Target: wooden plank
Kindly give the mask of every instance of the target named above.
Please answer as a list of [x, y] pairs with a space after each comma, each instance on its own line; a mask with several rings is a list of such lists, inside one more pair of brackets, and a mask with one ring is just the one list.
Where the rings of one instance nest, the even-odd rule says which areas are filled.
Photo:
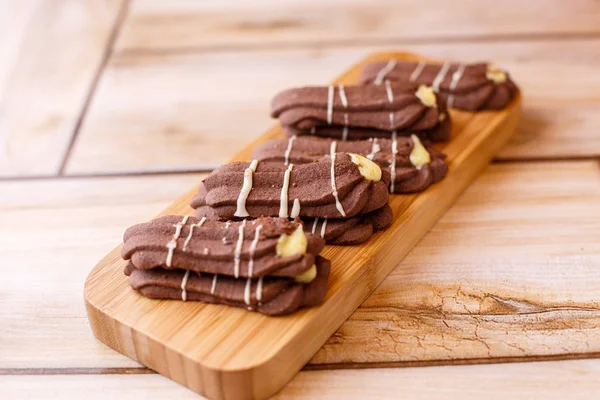
[[[116, 350], [207, 397], [217, 399], [264, 399], [281, 389], [303, 366], [412, 248], [481, 171], [515, 131], [520, 114], [520, 95], [506, 109], [494, 112], [467, 113], [450, 110], [454, 123], [451, 142], [438, 146], [448, 157], [449, 173], [443, 180], [422, 193], [403, 196], [390, 196], [390, 205], [396, 218], [388, 229], [373, 236], [370, 241], [359, 246], [327, 246], [321, 254], [331, 261], [332, 266], [326, 299], [321, 305], [280, 318], [276, 318], [229, 307], [191, 302], [186, 303], [145, 298], [132, 290], [123, 272], [126, 262], [120, 258], [120, 246], [108, 254], [92, 271], [86, 280], [84, 295], [92, 329], [97, 338]], [[356, 82], [364, 63], [395, 58], [417, 61], [418, 56], [408, 53], [377, 53], [366, 58], [335, 80], [334, 84], [351, 84]], [[270, 139], [284, 136], [281, 127], [276, 125], [237, 155], [233, 160], [249, 160], [255, 145]], [[186, 195], [176, 200], [163, 214], [190, 214], [189, 202], [198, 188], [194, 188]]]
[[141, 220], [150, 218], [171, 202], [172, 198], [200, 180], [202, 175], [191, 174], [174, 176], [150, 176], [146, 177], [45, 180], [0, 182], [0, 256], [4, 275], [0, 282], [0, 369], [21, 368], [80, 368], [137, 367], [137, 363], [111, 350], [93, 338], [89, 328], [82, 299], [81, 287], [89, 270], [85, 265], [91, 265], [112, 248], [127, 227]]
[[579, 33], [599, 33], [600, 7], [597, 2], [586, 0], [565, 1], [555, 0], [539, 0], [523, 2], [516, 0], [497, 2], [492, 5], [476, 0], [453, 1], [435, 0], [416, 0], [400, 1], [388, 0], [318, 1], [290, 1], [266, 0], [247, 2], [236, 0], [214, 2], [145, 0], [134, 2], [128, 22], [118, 44], [121, 49], [150, 49], [154, 50], [201, 47], [209, 48], [306, 44], [321, 44], [325, 42], [351, 43], [393, 39], [406, 41], [441, 40], [461, 40], [485, 37]]
[[[355, 62], [368, 51], [381, 47], [358, 47], [347, 48], [333, 47], [326, 51], [310, 49], [272, 51], [165, 54], [122, 53], [114, 57], [101, 83], [67, 168], [67, 174], [88, 173], [212, 169], [254, 139], [271, 122], [268, 114], [270, 97], [279, 90], [300, 84], [323, 84], [343, 66]], [[441, 58], [472, 60], [489, 59], [510, 70], [525, 92], [524, 117], [518, 133], [513, 141], [501, 152], [500, 158], [515, 159], [600, 156], [600, 116], [596, 111], [600, 103], [598, 92], [600, 81], [596, 72], [600, 66], [600, 56], [590, 48], [600, 47], [600, 40], [546, 41], [453, 44], [410, 46], [411, 50]]]
[[[535, 398], [543, 398], [549, 400], [587, 400], [595, 397], [600, 390], [600, 382], [595, 378], [600, 371], [600, 360], [574, 360], [570, 361], [415, 368], [320, 371], [302, 371], [274, 399], [280, 400], [295, 399], [332, 399], [362, 400], [367, 398], [388, 399], [397, 399], [400, 392], [403, 398], [415, 400], [479, 400], [483, 397], [489, 400], [529, 400]], [[141, 398], [149, 400], [171, 398], [196, 400], [202, 398], [193, 392], [157, 374], [149, 375], [50, 375], [24, 376], [0, 376], [0, 397], [10, 399], [69, 399], [84, 396], [88, 400], [113, 398]]]
[[[521, 340], [528, 343], [532, 337], [544, 344], [568, 337], [556, 350], [564, 354], [574, 353], [585, 345], [582, 335], [571, 327], [595, 321], [593, 311], [576, 311], [590, 306], [600, 281], [594, 267], [600, 263], [596, 245], [588, 246], [590, 228], [598, 233], [598, 210], [592, 209], [597, 202], [600, 184], [599, 165], [593, 162], [563, 162], [559, 163], [496, 164], [488, 167], [450, 210], [313, 358], [312, 363], [319, 367], [327, 364], [403, 362], [415, 355], [457, 360], [473, 337], [474, 330], [450, 331], [450, 327], [438, 330], [440, 309], [456, 321], [465, 306], [475, 317], [462, 316], [471, 328], [476, 317], [482, 320], [482, 334], [494, 347], [491, 355], [499, 357], [520, 356], [520, 351], [502, 343]], [[138, 364], [98, 343], [91, 335], [81, 299], [81, 286], [91, 264], [112, 248], [127, 226], [150, 217], [169, 203], [173, 196], [197, 182], [201, 175], [180, 175], [152, 177], [42, 180], [0, 183], [0, 227], [0, 259], [9, 273], [0, 283], [0, 331], [9, 333], [0, 340], [0, 369], [22, 368], [91, 368], [134, 367]], [[544, 323], [514, 326], [508, 330], [514, 337], [502, 336], [502, 314], [497, 316], [493, 300], [479, 313], [480, 290], [469, 280], [455, 301], [452, 286], [459, 266], [466, 265], [462, 277], [491, 269], [514, 284], [515, 304], [523, 305], [523, 288], [542, 290], [549, 300], [536, 300], [543, 318], [556, 317], [554, 329], [540, 330]], [[565, 226], [583, 226], [580, 210], [591, 210], [585, 228], [569, 231], [569, 240], [547, 237]], [[415, 294], [421, 288], [424, 295], [447, 292], [443, 309], [438, 295], [420, 305]], [[555, 284], [561, 275], [560, 267], [571, 274], [561, 285], [544, 286], [545, 269]], [[452, 354], [435, 347], [440, 340], [452, 340]], [[530, 310], [522, 316], [506, 315], [506, 320], [518, 318], [523, 322], [537, 314]], [[431, 353], [419, 348], [413, 335], [423, 332], [423, 344]], [[590, 329], [584, 329], [593, 350], [597, 333]], [[534, 237], [546, 231], [543, 247]], [[560, 302], [568, 304], [553, 313], [550, 308]], [[408, 290], [404, 282], [414, 282], [414, 289]], [[440, 283], [435, 287], [426, 285], [425, 280]], [[371, 353], [367, 361], [360, 349]], [[367, 349], [367, 340], [377, 347]], [[539, 344], [543, 355], [550, 352]], [[544, 205], [539, 207], [538, 200], [542, 195]], [[556, 223], [551, 219], [564, 214]], [[537, 274], [530, 264], [543, 272]], [[477, 344], [480, 354], [484, 346]]]
[[494, 165], [490, 167], [405, 259], [313, 358], [312, 364], [400, 362], [418, 361], [422, 363], [478, 358], [543, 356], [600, 353], [600, 308], [597, 301], [600, 295], [600, 275], [597, 267], [600, 263], [600, 207], [600, 168], [597, 162]]
[[57, 173], [69, 144], [79, 117], [102, 59], [108, 41], [122, 4], [121, 0], [98, 0], [88, 1], [66, 0], [54, 2], [28, 0], [24, 1], [4, 1], [0, 3], [0, 111], [0, 176], [53, 175]]

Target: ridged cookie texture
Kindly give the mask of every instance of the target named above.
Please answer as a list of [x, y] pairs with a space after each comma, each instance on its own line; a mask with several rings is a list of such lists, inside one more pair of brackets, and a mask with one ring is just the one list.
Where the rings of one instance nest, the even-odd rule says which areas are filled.
[[299, 165], [270, 163], [254, 160], [250, 162], [235, 162], [216, 168], [199, 186], [198, 194], [191, 201], [192, 208], [205, 210], [207, 218], [223, 220], [240, 218], [268, 216], [314, 218], [348, 218], [367, 213], [383, 207], [388, 203], [387, 184], [385, 180], [390, 175], [382, 175], [379, 167], [372, 163], [379, 172], [380, 180], [370, 180], [364, 176], [359, 167], [348, 153], [332, 153], [312, 163]]
[[252, 157], [262, 162], [279, 163], [284, 165], [312, 163], [326, 155], [334, 143], [338, 151], [359, 154], [377, 163], [382, 170], [389, 173], [389, 185], [390, 193], [402, 194], [422, 191], [445, 176], [448, 168], [445, 162], [446, 155], [421, 142], [417, 137], [395, 137], [391, 139], [372, 138], [367, 140], [345, 141], [308, 136], [293, 136], [287, 139], [270, 140], [256, 147]]
[[392, 59], [387, 61], [369, 63], [364, 68], [359, 79], [361, 83], [375, 84], [367, 86], [385, 86], [386, 82], [394, 84], [415, 84], [430, 85], [437, 94], [439, 102], [450, 108], [454, 108], [471, 111], [488, 110], [496, 110], [505, 108], [520, 91], [506, 71], [499, 69], [488, 63], [429, 63], [425, 61], [411, 62]]
[[206, 218], [174, 216], [163, 216], [147, 223], [135, 225], [125, 232], [122, 257], [129, 261], [124, 270], [132, 287], [147, 297], [165, 299], [195, 300], [241, 307], [271, 315], [287, 314], [300, 308], [319, 304], [325, 297], [330, 266], [329, 261], [319, 256], [325, 242], [323, 238], [304, 231], [301, 223], [283, 218], [259, 218], [254, 220], [232, 221], [210, 221]]
[[287, 136], [313, 135], [344, 140], [358, 140], [373, 137], [391, 138], [392, 133], [402, 137], [417, 134], [425, 139], [433, 141], [443, 141], [450, 138], [451, 122], [444, 105], [439, 103], [431, 87], [414, 85], [394, 84], [388, 81], [382, 85], [366, 85], [350, 86], [338, 85], [294, 88], [282, 91], [273, 98], [271, 105], [271, 117], [279, 119]]

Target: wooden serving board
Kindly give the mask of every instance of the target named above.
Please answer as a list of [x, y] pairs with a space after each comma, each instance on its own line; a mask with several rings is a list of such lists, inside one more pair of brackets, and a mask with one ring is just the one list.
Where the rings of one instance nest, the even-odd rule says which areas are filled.
[[[123, 273], [125, 263], [120, 256], [120, 246], [107, 255], [91, 272], [85, 284], [85, 300], [92, 330], [101, 341], [129, 357], [211, 399], [262, 399], [277, 392], [304, 366], [326, 341], [408, 253], [486, 165], [514, 132], [520, 115], [520, 97], [506, 109], [499, 112], [466, 113], [452, 110], [453, 126], [452, 140], [437, 147], [448, 155], [449, 172], [445, 179], [419, 194], [389, 196], [395, 219], [393, 225], [385, 231], [378, 233], [366, 244], [351, 247], [327, 246], [322, 254], [333, 262], [326, 301], [321, 306], [304, 310], [285, 317], [270, 317], [230, 307], [190, 302], [150, 300], [133, 291]], [[395, 58], [418, 60], [420, 56], [404, 53], [380, 53], [369, 56], [333, 81], [337, 84], [354, 84], [362, 67], [367, 62]], [[284, 136], [279, 126], [275, 126], [240, 153], [232, 160], [249, 160], [252, 150], [258, 143]], [[174, 202], [163, 214], [193, 214], [188, 202], [196, 192], [196, 188]]]

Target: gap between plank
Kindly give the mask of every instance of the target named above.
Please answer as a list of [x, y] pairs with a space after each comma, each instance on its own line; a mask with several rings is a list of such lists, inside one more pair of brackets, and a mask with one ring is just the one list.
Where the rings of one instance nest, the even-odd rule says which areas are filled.
[[[600, 353], [577, 353], [573, 354], [547, 355], [536, 355], [521, 357], [473, 358], [469, 359], [443, 360], [403, 361], [384, 362], [345, 363], [305, 365], [301, 371], [349, 370], [354, 369], [408, 368], [415, 367], [444, 366], [477, 365], [502, 364], [510, 363], [529, 362], [558, 361], [600, 358]], [[104, 368], [91, 368], [0, 368], [0, 375], [70, 375], [127, 375], [158, 374], [151, 369], [146, 367], [138, 367], [126, 368], [122, 367]]]
[[80, 112], [77, 119], [69, 142], [66, 149], [57, 174], [59, 176], [63, 176], [67, 164], [69, 160], [83, 122], [88, 110], [99, 82], [111, 56], [113, 53], [113, 49], [129, 10], [130, 6], [130, 0], [123, 0], [122, 4], [119, 10], [104, 50], [102, 58], [92, 80]]
[[[0, 182], [13, 182], [26, 181], [49, 180], [84, 179], [109, 178], [122, 178], [135, 177], [160, 176], [210, 173], [219, 166], [218, 165], [195, 169], [168, 170], [160, 171], [111, 172], [103, 173], [89, 173], [49, 176], [45, 175], [35, 176], [37, 175], [25, 176], [0, 177]], [[552, 157], [534, 157], [494, 159], [490, 164], [508, 164], [531, 163], [571, 162], [581, 162], [592, 161], [596, 162], [600, 165], [600, 158], [596, 155], [592, 156], [574, 156]]]
[[519, 42], [552, 40], [559, 41], [584, 40], [594, 40], [600, 38], [600, 32], [589, 32], [585, 33], [575, 32], [565, 32], [563, 33], [545, 33], [499, 34], [475, 36], [436, 36], [421, 38], [417, 37], [411, 38], [398, 37], [378, 38], [369, 38], [346, 40], [347, 39], [314, 40], [272, 43], [240, 43], [171, 47], [154, 48], [136, 47], [118, 49], [114, 54], [125, 55], [160, 55], [196, 53], [243, 52], [248, 52], [264, 50], [294, 50], [306, 48], [311, 49], [319, 49], [335, 47], [345, 47], [384, 46], [388, 45], [396, 47], [406, 45], [449, 44], [499, 42]]

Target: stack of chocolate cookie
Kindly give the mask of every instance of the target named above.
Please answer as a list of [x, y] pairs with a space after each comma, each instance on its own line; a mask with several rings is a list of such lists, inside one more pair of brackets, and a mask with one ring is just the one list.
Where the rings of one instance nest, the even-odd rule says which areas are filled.
[[392, 60], [366, 65], [358, 86], [337, 85], [288, 89], [276, 95], [272, 102], [271, 116], [279, 119], [288, 138], [266, 142], [256, 148], [251, 162], [233, 162], [217, 168], [199, 186], [198, 194], [190, 201], [197, 217], [166, 216], [131, 228], [125, 233], [122, 255], [128, 262], [125, 271], [133, 288], [149, 298], [192, 300], [236, 306], [271, 315], [280, 315], [321, 303], [325, 299], [330, 263], [319, 255], [325, 243], [347, 245], [365, 242], [376, 232], [391, 225], [393, 218], [387, 193], [402, 194], [423, 191], [446, 175], [445, 155], [431, 147], [431, 143], [450, 139], [451, 124], [447, 106], [468, 110], [497, 109], [505, 107], [519, 91], [507, 73], [484, 64], [430, 64], [423, 61], [414, 63]]
[[278, 163], [283, 165], [312, 163], [328, 153], [331, 146], [336, 146], [338, 151], [359, 154], [378, 164], [382, 170], [389, 172], [389, 192], [399, 194], [419, 192], [424, 190], [432, 184], [442, 179], [447, 171], [444, 154], [421, 142], [414, 133], [411, 137], [373, 138], [366, 140], [345, 141], [309, 136], [293, 136], [287, 139], [270, 140], [258, 146], [252, 157], [262, 162], [273, 163]]
[[331, 142], [329, 154], [310, 163], [298, 165], [257, 161], [230, 163], [216, 169], [200, 184], [198, 192], [191, 203], [198, 217], [205, 217], [212, 220], [230, 220], [268, 216], [286, 218], [302, 218], [305, 231], [319, 235], [331, 244], [356, 244], [368, 240], [376, 230], [384, 229], [391, 224], [393, 215], [388, 204], [387, 187], [390, 181], [390, 175], [369, 159], [357, 154], [337, 153], [336, 142]]
[[392, 83], [386, 80], [384, 85], [364, 85], [354, 86], [334, 85], [318, 87], [303, 87], [284, 90], [272, 99], [271, 116], [280, 120], [284, 130], [288, 136], [313, 135], [344, 140], [354, 140], [367, 139], [372, 137], [387, 138], [394, 136], [408, 136], [415, 134], [424, 139], [432, 141], [444, 141], [450, 137], [451, 123], [444, 104], [439, 104], [436, 95], [430, 86], [399, 83]]
[[[410, 85], [416, 84], [430, 85], [437, 94], [440, 102], [448, 107], [471, 111], [501, 109], [507, 106], [516, 95], [519, 90], [506, 71], [501, 70], [488, 63], [477, 63], [471, 64], [446, 62], [441, 64], [423, 61], [411, 62], [394, 59], [385, 62], [374, 62], [365, 66], [359, 79], [360, 83], [368, 83], [380, 86], [389, 82], [395, 85], [399, 84]], [[366, 85], [370, 87], [374, 85]]]
[[233, 222], [210, 221], [205, 218], [166, 216], [129, 228], [124, 235], [123, 258], [128, 261], [125, 271], [133, 288], [149, 298], [192, 300], [236, 306], [270, 315], [280, 315], [292, 312], [302, 307], [309, 307], [321, 303], [325, 297], [330, 266], [329, 261], [319, 256], [325, 241], [316, 235], [304, 232], [301, 223], [282, 218], [262, 218]]

